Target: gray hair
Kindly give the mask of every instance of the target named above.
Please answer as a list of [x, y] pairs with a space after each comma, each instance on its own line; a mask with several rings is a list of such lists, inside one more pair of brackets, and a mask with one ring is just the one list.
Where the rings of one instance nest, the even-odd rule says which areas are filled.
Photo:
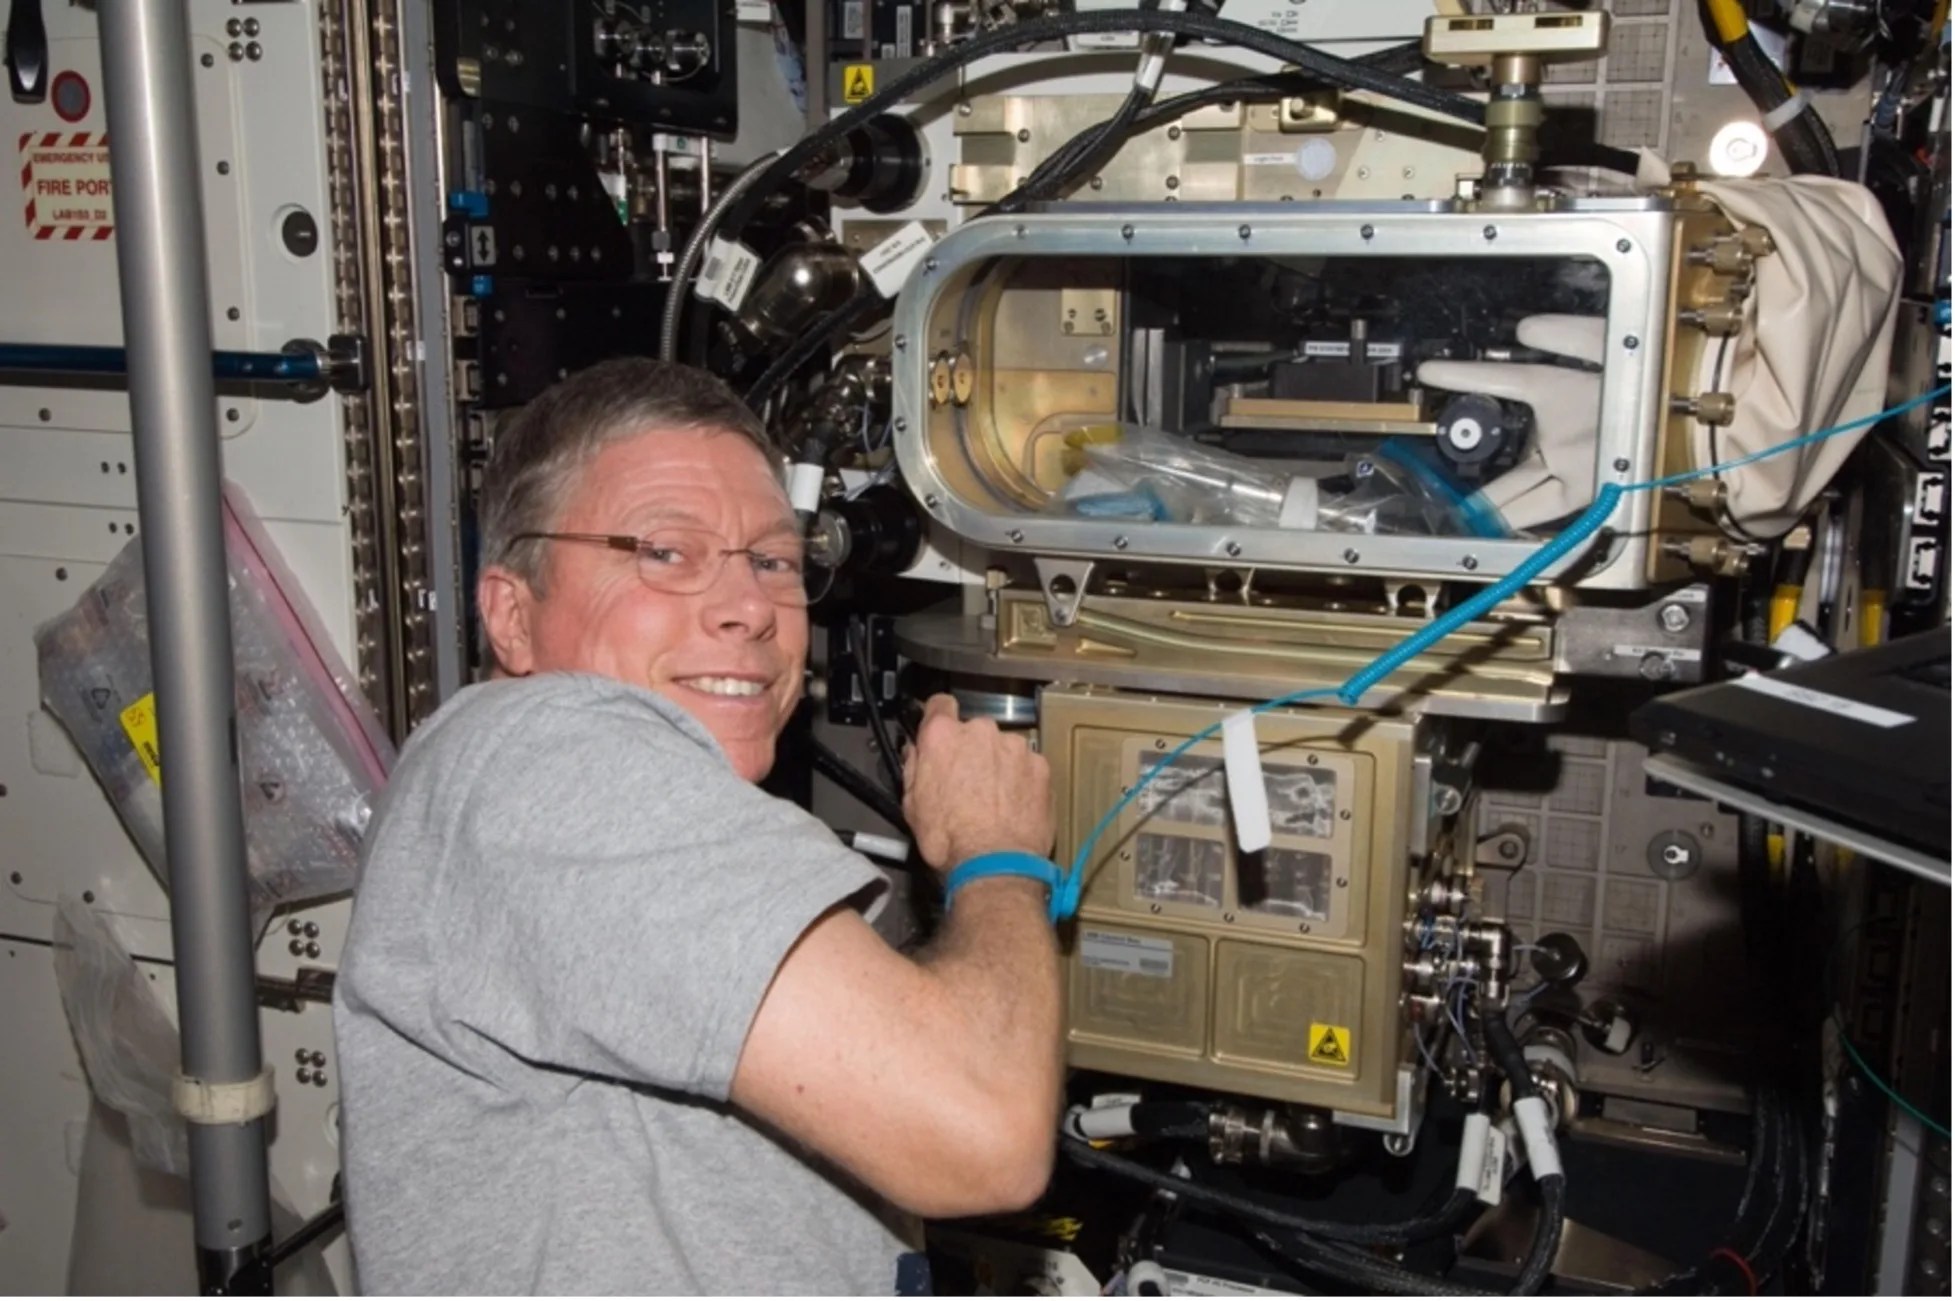
[[648, 358], [622, 358], [606, 361], [579, 372], [542, 393], [496, 433], [480, 496], [480, 567], [499, 566], [512, 571], [541, 593], [546, 543], [540, 539], [514, 541], [520, 534], [552, 531], [586, 467], [611, 443], [656, 430], [723, 432], [747, 438], [773, 463], [778, 456], [759, 418], [722, 381], [697, 368]]

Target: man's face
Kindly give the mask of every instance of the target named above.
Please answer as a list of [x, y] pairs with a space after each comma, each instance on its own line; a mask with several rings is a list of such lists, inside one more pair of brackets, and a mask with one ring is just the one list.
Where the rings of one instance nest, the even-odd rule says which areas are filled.
[[[741, 776], [757, 781], [772, 767], [776, 739], [800, 697], [809, 635], [806, 609], [771, 600], [744, 556], [729, 556], [706, 591], [686, 596], [655, 590], [642, 581], [635, 556], [595, 544], [548, 541], [543, 597], [506, 571], [492, 570], [482, 579], [482, 606], [503, 668], [516, 675], [565, 670], [598, 674], [645, 687], [683, 707], [714, 735]], [[659, 529], [684, 528], [717, 534], [725, 548], [778, 547], [798, 535], [792, 511], [763, 454], [744, 437], [731, 433], [655, 430], [609, 444], [586, 468], [550, 531], [645, 536]]]

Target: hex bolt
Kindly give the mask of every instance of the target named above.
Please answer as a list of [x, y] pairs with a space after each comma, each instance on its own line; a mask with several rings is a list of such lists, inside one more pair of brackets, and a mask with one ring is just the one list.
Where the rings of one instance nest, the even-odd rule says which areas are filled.
[[1673, 602], [1664, 605], [1659, 612], [1659, 617], [1662, 627], [1671, 634], [1681, 634], [1691, 626], [1691, 613], [1684, 605]]

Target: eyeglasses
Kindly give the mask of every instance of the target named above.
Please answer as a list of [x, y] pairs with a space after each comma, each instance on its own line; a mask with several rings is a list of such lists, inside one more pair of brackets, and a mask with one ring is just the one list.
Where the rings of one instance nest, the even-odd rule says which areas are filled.
[[797, 541], [778, 540], [752, 548], [728, 548], [722, 536], [708, 531], [679, 528], [661, 528], [644, 537], [566, 532], [526, 532], [511, 538], [512, 543], [535, 539], [594, 544], [635, 555], [641, 580], [653, 590], [676, 595], [696, 595], [709, 589], [720, 578], [729, 557], [745, 556], [758, 587], [774, 604], [803, 608], [826, 591], [829, 572], [817, 567], [813, 572], [821, 591], [811, 591], [810, 571]]

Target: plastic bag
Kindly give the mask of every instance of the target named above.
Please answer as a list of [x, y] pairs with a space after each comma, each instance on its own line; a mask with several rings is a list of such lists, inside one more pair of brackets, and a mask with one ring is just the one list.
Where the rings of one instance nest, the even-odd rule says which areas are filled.
[[[244, 828], [254, 929], [261, 932], [274, 909], [351, 890], [366, 822], [395, 757], [393, 747], [284, 566], [233, 488], [226, 486], [224, 509], [236, 691], [235, 698]], [[36, 630], [43, 702], [73, 737], [149, 865], [168, 889], [161, 783], [165, 776], [156, 732], [140, 538], [126, 546], [72, 609]]]
[[93, 1093], [102, 1103], [126, 1117], [136, 1158], [146, 1168], [187, 1178], [189, 1172], [187, 1132], [173, 1105], [172, 1084], [179, 1072], [180, 1051], [177, 1031], [130, 956], [102, 917], [65, 894], [57, 902], [53, 932], [55, 974], [64, 1009]]
[[1312, 529], [1343, 533], [1505, 537], [1498, 515], [1477, 496], [1464, 494], [1401, 440], [1388, 439], [1373, 452], [1348, 457], [1342, 474], [1321, 479], [1292, 474], [1266, 463], [1142, 427], [1104, 425], [1069, 433], [1067, 468], [1075, 473], [1058, 496], [1059, 507], [1075, 515], [1170, 522]]

